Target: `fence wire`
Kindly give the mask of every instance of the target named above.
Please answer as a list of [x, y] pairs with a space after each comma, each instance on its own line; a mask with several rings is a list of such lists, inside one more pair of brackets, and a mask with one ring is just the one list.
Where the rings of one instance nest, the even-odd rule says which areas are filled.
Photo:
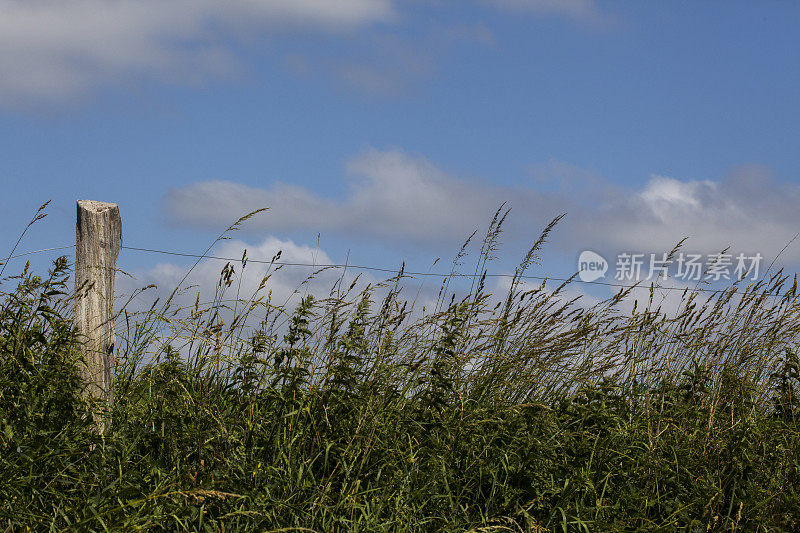
[[[585, 281], [573, 276], [569, 278], [546, 276], [503, 274], [487, 273], [483, 274], [445, 273], [412, 271], [346, 263], [312, 263], [273, 261], [268, 261], [246, 258], [246, 261], [251, 263], [290, 267], [329, 268], [337, 268], [379, 272], [397, 275], [402, 274], [409, 277], [434, 277], [442, 279], [453, 278], [477, 279], [484, 278], [513, 279], [561, 282], [605, 286], [623, 290], [632, 289], [643, 289], [652, 290], [650, 285], [644, 285], [639, 282], [633, 285], [596, 281]], [[151, 248], [128, 246], [122, 245], [121, 249], [133, 251], [199, 259], [208, 259], [241, 263], [245, 259], [170, 251]], [[703, 292], [717, 293], [729, 289], [716, 289], [701, 287], [680, 287], [655, 285], [651, 287], [656, 290]], [[74, 248], [75, 244], [41, 249], [17, 254], [7, 257], [5, 261], [51, 251], [64, 250]], [[744, 291], [734, 291], [733, 294], [746, 295]]]

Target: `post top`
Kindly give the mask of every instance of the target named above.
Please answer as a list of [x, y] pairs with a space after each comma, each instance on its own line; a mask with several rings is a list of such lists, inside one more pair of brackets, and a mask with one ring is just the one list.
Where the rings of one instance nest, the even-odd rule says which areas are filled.
[[109, 209], [117, 208], [119, 204], [113, 203], [96, 201], [92, 200], [78, 200], [77, 202], [79, 207], [94, 212], [100, 212]]

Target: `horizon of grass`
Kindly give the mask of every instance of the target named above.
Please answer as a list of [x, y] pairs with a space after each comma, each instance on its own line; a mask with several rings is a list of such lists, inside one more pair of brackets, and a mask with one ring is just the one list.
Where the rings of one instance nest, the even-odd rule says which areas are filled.
[[490, 295], [482, 277], [495, 253], [507, 211], [498, 210], [480, 247], [473, 287], [458, 299], [445, 281], [435, 306], [422, 313], [401, 295], [402, 274], [359, 291], [339, 280], [326, 295], [304, 295], [295, 307], [271, 301], [268, 272], [257, 292], [244, 298], [236, 290], [244, 269], [225, 264], [212, 302], [181, 307], [172, 296], [143, 313], [119, 312], [114, 403], [108, 408], [109, 430], [98, 436], [91, 415], [100, 407], [83, 397], [80, 379], [81, 343], [72, 327], [68, 260], [60, 257], [45, 278], [24, 269], [0, 304], [0, 530], [334, 531], [800, 531], [800, 434], [798, 426], [800, 299], [782, 270], [743, 288], [741, 281], [708, 295], [687, 288], [675, 313], [662, 312], [652, 286], [647, 303], [623, 314], [618, 308], [633, 296], [630, 287], [590, 307], [564, 295], [568, 282], [553, 290], [522, 285], [520, 276], [535, 263], [558, 218], [534, 242], [504, 295]]

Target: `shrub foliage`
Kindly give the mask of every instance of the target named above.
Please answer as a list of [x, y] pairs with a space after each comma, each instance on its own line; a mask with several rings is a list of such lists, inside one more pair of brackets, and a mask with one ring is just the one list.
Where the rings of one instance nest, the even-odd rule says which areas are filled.
[[[303, 297], [292, 311], [273, 304], [263, 292], [232, 303], [222, 297], [238, 276], [232, 265], [225, 266], [214, 303], [173, 309], [153, 307], [146, 315], [120, 315], [115, 394], [107, 433], [97, 435], [78, 375], [81, 349], [70, 320], [67, 261], [59, 258], [45, 279], [24, 271], [0, 306], [0, 529], [226, 531], [548, 531], [715, 530], [800, 531], [800, 397], [800, 362], [797, 355], [800, 303], [781, 272], [748, 287], [737, 284], [709, 296], [687, 290], [676, 312], [660, 311], [656, 291], [631, 313], [620, 311], [631, 290], [589, 308], [543, 286], [526, 286], [519, 277], [534, 259], [542, 238], [524, 260], [507, 295], [500, 299], [486, 293], [482, 278], [463, 299], [448, 298], [445, 286], [435, 307], [422, 313], [400, 297], [401, 276], [357, 293], [338, 285], [324, 298]], [[495, 247], [491, 232], [484, 244], [480, 271]]]

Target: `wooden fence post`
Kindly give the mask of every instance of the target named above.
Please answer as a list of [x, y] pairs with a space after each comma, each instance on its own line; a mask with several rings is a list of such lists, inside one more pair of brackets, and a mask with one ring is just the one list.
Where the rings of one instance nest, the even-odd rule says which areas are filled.
[[[85, 343], [85, 365], [82, 370], [86, 396], [100, 399], [104, 410], [113, 403], [114, 353], [116, 335], [113, 317], [113, 300], [116, 263], [122, 241], [122, 224], [117, 204], [84, 200], [78, 200], [77, 205], [75, 284], [75, 328]], [[104, 413], [97, 413], [96, 420], [99, 431], [104, 432], [107, 420]]]

